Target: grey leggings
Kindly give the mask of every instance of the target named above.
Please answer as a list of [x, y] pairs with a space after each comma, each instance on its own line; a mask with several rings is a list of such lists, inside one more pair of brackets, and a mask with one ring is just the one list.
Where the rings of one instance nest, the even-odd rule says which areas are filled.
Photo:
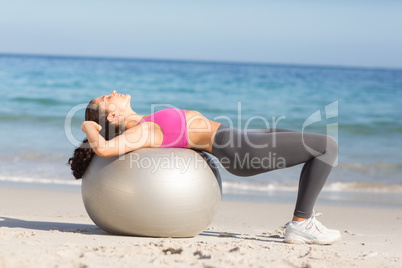
[[298, 194], [294, 215], [303, 218], [309, 218], [312, 214], [315, 202], [328, 176], [337, 157], [338, 151], [338, 146], [336, 141], [332, 138], [324, 134], [303, 133], [290, 130], [278, 129], [262, 129], [240, 130], [221, 124], [215, 136], [212, 150], [212, 154], [217, 157], [223, 167], [231, 173], [238, 176], [250, 176], [274, 170], [293, 166], [304, 163], [300, 176]]

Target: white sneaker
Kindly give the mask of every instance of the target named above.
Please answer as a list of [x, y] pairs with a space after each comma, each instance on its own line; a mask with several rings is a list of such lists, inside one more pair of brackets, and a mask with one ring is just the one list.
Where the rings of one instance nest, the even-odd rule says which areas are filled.
[[340, 232], [338, 230], [334, 230], [328, 229], [319, 222], [315, 217], [321, 215], [321, 213], [314, 214], [308, 219], [304, 221], [299, 223], [289, 222], [285, 225], [286, 229], [284, 243], [302, 244], [306, 243], [311, 244], [316, 244], [323, 245], [332, 244], [342, 239]]

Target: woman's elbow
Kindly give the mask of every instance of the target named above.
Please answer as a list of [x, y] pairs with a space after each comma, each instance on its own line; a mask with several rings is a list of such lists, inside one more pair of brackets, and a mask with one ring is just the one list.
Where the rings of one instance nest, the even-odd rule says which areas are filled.
[[103, 157], [110, 157], [114, 155], [112, 154], [111, 154], [110, 150], [109, 150], [106, 148], [94, 148], [94, 151], [98, 156]]

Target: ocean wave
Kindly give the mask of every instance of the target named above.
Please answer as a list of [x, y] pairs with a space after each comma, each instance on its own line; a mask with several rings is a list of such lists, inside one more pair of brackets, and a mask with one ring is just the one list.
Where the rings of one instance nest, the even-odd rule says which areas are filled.
[[222, 187], [224, 190], [230, 190], [231, 192], [236, 191], [262, 191], [260, 192], [279, 190], [294, 190], [297, 188], [293, 187], [285, 186], [281, 186], [274, 184], [265, 184], [249, 183], [245, 183], [229, 181], [222, 181]]
[[[402, 193], [402, 184], [383, 184], [379, 183], [357, 182], [332, 182], [323, 187], [323, 191], [330, 192], [383, 192]], [[241, 194], [241, 193], [260, 192], [262, 193], [266, 192], [279, 191], [298, 191], [298, 185], [296, 184], [293, 185], [277, 183], [262, 184], [252, 183], [243, 183], [239, 182], [223, 181], [222, 183], [224, 192], [236, 193]]]
[[400, 172], [402, 175], [402, 164], [398, 163], [373, 162], [369, 163], [339, 163], [337, 167], [339, 169], [351, 171], [355, 171], [364, 174], [370, 174], [380, 172], [393, 173]]
[[[5, 122], [3, 123], [14, 122], [20, 122], [35, 123], [37, 122], [42, 123], [46, 122], [47, 124], [52, 123], [54, 123], [58, 125], [59, 125], [61, 121], [62, 123], [65, 121], [66, 117], [65, 115], [59, 115], [55, 114], [51, 115], [35, 115], [29, 114], [31, 115], [25, 114], [14, 115], [10, 114], [2, 114], [4, 115], [0, 115], [0, 123]], [[74, 117], [73, 119], [72, 117], [72, 124], [77, 127], [81, 125], [83, 121], [83, 118]], [[52, 124], [48, 125], [51, 126]]]
[[397, 120], [383, 121], [378, 121], [374, 120], [372, 121], [364, 124], [358, 123], [339, 123], [339, 131], [344, 133], [358, 135], [378, 135], [379, 132], [389, 132], [402, 133], [402, 127], [401, 123]]
[[[323, 192], [354, 192], [377, 193], [402, 193], [402, 184], [386, 184], [362, 182], [332, 182], [323, 187]], [[223, 193], [248, 194], [253, 194], [251, 193], [261, 194], [278, 191], [292, 191], [296, 192], [298, 189], [298, 184], [290, 185], [291, 184], [271, 183], [266, 184], [260, 183], [249, 183], [229, 181], [222, 181]], [[81, 180], [69, 180], [45, 178], [40, 178], [17, 176], [0, 176], [0, 181], [5, 182], [30, 183], [37, 184], [60, 185], [72, 185], [81, 186]]]
[[386, 184], [366, 182], [334, 182], [329, 184], [323, 189], [326, 191], [341, 192], [345, 191], [354, 192], [383, 192], [402, 193], [402, 184]]
[[41, 98], [23, 97], [13, 97], [15, 98], [11, 98], [11, 101], [22, 103], [29, 103], [42, 105], [47, 106], [52, 106], [69, 105], [75, 104], [69, 101], [64, 101], [60, 99], [48, 98]]
[[79, 180], [72, 180], [70, 181], [66, 180], [54, 179], [42, 178], [22, 177], [18, 177], [12, 176], [8, 177], [0, 176], [0, 181], [7, 182], [14, 182], [25, 183], [44, 184], [64, 185], [81, 185], [81, 181]]
[[[340, 121], [338, 123], [338, 127], [339, 133], [343, 133], [348, 135], [357, 136], [376, 136], [380, 133], [384, 133], [388, 135], [394, 133], [402, 133], [402, 122], [397, 118], [390, 116], [389, 120], [384, 120], [366, 119], [369, 120], [365, 123], [353, 122], [348, 123]], [[315, 125], [311, 125], [306, 128], [305, 131], [310, 132], [315, 132], [325, 134], [327, 130], [327, 126], [322, 122]], [[301, 121], [306, 120], [301, 117], [294, 121], [294, 125]]]
[[39, 115], [35, 116], [31, 115], [1, 115], [0, 118], [0, 122], [3, 121], [22, 121], [26, 120], [33, 121], [31, 120], [44, 121], [50, 121], [63, 119], [64, 118], [60, 116], [46, 115]]
[[48, 161], [56, 161], [68, 159], [69, 155], [64, 153], [60, 153], [48, 152], [48, 153], [33, 151], [25, 151], [25, 152], [18, 154], [14, 154], [10, 153], [6, 154], [0, 154], [0, 160], [6, 162], [16, 162], [29, 163], [27, 162], [38, 160], [38, 164], [48, 165]]

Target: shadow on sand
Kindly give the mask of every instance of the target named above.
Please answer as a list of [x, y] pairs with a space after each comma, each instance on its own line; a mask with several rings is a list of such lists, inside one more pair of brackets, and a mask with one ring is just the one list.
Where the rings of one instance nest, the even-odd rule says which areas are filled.
[[107, 234], [102, 230], [95, 225], [87, 224], [68, 223], [58, 222], [34, 221], [30, 221], [13, 218], [0, 216], [0, 227], [17, 228], [21, 228], [34, 230], [51, 231], [55, 231], [77, 233], [81, 233], [98, 235]]

